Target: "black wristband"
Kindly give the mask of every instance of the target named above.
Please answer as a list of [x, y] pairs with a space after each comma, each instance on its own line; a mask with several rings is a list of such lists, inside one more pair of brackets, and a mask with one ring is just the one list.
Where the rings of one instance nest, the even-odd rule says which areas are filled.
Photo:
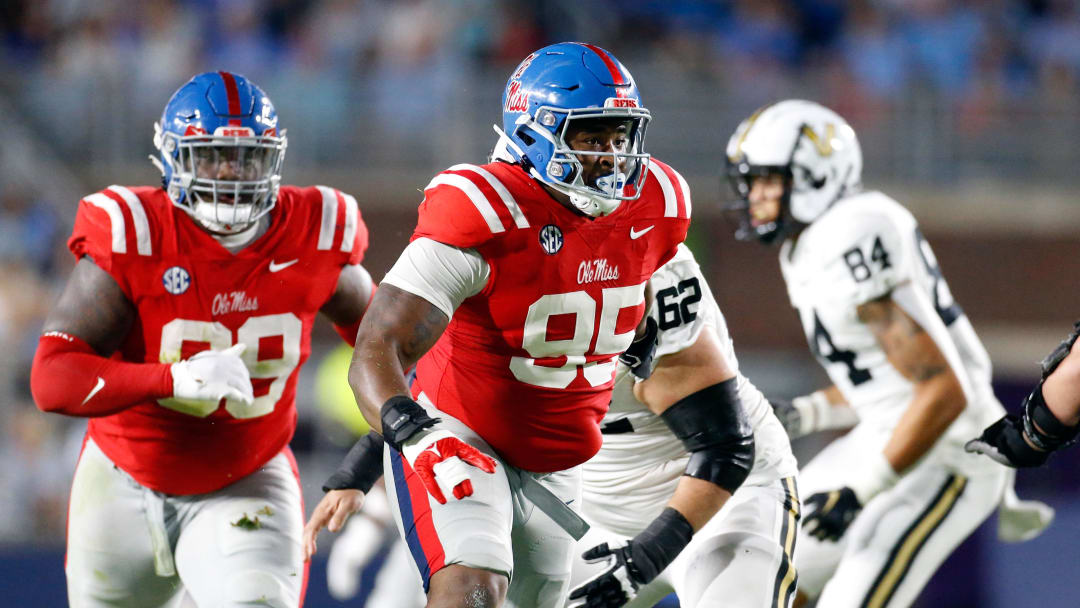
[[387, 400], [380, 408], [380, 417], [382, 425], [382, 436], [386, 443], [396, 450], [400, 452], [402, 443], [421, 430], [435, 425], [440, 419], [430, 417], [424, 408], [411, 398], [401, 395], [397, 395]]
[[383, 475], [383, 468], [382, 461], [384, 441], [378, 433], [372, 431], [358, 440], [346, 455], [339, 467], [327, 480], [322, 487], [324, 492], [341, 489], [356, 489], [368, 493], [377, 480]]
[[627, 566], [630, 574], [639, 584], [647, 584], [657, 577], [679, 554], [690, 542], [694, 533], [692, 525], [688, 521], [679, 511], [671, 507], [666, 507], [663, 512], [652, 521], [647, 528], [632, 539], [631, 544], [633, 548], [631, 558]]
[[646, 317], [645, 321], [646, 325], [645, 331], [641, 337], [634, 340], [628, 349], [618, 357], [619, 361], [628, 366], [631, 373], [642, 380], [649, 378], [652, 372], [653, 362], [658, 342], [658, 323], [653, 317]]

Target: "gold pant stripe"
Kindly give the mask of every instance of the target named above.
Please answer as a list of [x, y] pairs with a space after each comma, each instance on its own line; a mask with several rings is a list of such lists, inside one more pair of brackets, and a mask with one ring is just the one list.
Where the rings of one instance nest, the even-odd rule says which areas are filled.
[[865, 608], [883, 608], [887, 605], [921, 549], [930, 536], [944, 520], [962, 494], [967, 482], [966, 476], [951, 475], [947, 480], [931, 504], [903, 535], [891, 553], [885, 566], [872, 587], [862, 605]]
[[793, 476], [781, 480], [785, 493], [784, 509], [785, 509], [781, 532], [781, 538], [783, 542], [783, 554], [781, 564], [776, 576], [774, 587], [774, 608], [785, 608], [789, 606], [797, 585], [797, 571], [793, 564], [793, 558], [801, 509], [797, 488]]

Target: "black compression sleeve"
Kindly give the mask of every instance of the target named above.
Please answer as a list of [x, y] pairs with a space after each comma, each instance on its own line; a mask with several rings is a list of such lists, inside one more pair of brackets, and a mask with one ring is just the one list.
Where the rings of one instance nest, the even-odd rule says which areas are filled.
[[371, 431], [356, 442], [346, 455], [338, 470], [331, 475], [322, 487], [324, 492], [340, 489], [356, 489], [365, 493], [369, 492], [374, 483], [383, 475], [383, 466], [382, 461], [384, 441], [378, 433]]
[[743, 409], [737, 390], [737, 378], [732, 379], [707, 387], [680, 400], [662, 413], [661, 417], [673, 432], [684, 444], [691, 455], [686, 471], [687, 475], [709, 481], [733, 493], [747, 477], [753, 466], [755, 451], [753, 430]]

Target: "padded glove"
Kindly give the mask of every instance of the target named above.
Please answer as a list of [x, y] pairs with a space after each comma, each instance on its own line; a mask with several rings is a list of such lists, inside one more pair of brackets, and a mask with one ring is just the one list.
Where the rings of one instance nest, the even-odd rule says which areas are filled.
[[184, 401], [183, 412], [199, 417], [205, 417], [217, 409], [222, 399], [230, 399], [249, 406], [254, 402], [253, 390], [249, 371], [240, 356], [246, 349], [245, 344], [237, 344], [222, 351], [203, 351], [186, 360], [172, 364], [170, 368], [173, 380], [173, 398]]

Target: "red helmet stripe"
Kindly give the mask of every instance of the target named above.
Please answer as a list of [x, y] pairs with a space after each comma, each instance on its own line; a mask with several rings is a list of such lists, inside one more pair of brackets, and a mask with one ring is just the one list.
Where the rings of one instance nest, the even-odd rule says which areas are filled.
[[[226, 89], [228, 104], [228, 110], [230, 115], [237, 116], [242, 113], [239, 96], [238, 88], [234, 77], [230, 72], [220, 71], [219, 74], [222, 78]], [[240, 119], [230, 119], [228, 123], [232, 126], [240, 126], [242, 123]]]
[[605, 51], [597, 46], [586, 43], [581, 43], [582, 45], [591, 50], [600, 57], [609, 71], [614, 83], [617, 87], [616, 92], [616, 97], [624, 97], [626, 93], [624, 85], [628, 84], [614, 59]]

